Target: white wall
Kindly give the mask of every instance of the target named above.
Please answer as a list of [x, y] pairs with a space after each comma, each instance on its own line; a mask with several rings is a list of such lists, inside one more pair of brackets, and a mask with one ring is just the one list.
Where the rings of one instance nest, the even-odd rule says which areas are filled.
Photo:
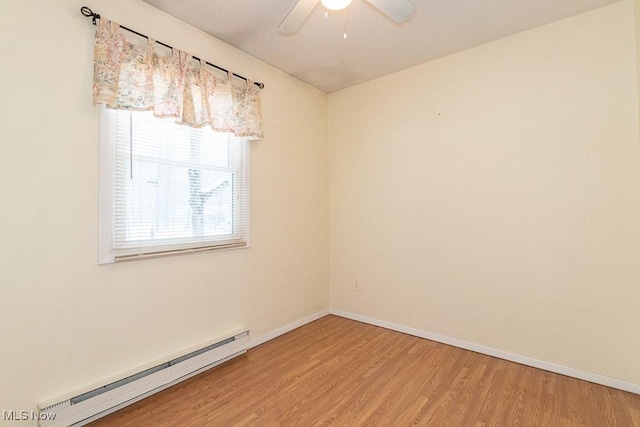
[[0, 38], [2, 42], [0, 109], [0, 264], [0, 410], [33, 409], [37, 402], [84, 386], [219, 335], [240, 326], [249, 326], [255, 339], [282, 326], [328, 308], [328, 204], [326, 95], [175, 19], [138, 0], [94, 0], [87, 4], [104, 16], [266, 84], [262, 97], [266, 139], [251, 144], [251, 188], [252, 248], [241, 250], [171, 257], [98, 267], [98, 112], [91, 101], [93, 26], [78, 12], [83, 3], [72, 0], [4, 0], [0, 16]]
[[[640, 384], [640, 168], [634, 12], [632, 0], [625, 1], [535, 29], [329, 95], [330, 259], [331, 308], [342, 310], [577, 369]], [[352, 290], [357, 279], [362, 291]]]

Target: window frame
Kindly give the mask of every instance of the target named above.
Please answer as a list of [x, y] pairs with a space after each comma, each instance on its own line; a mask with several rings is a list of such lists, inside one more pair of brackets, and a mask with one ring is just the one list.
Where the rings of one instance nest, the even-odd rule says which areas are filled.
[[[112, 145], [113, 115], [109, 114], [105, 105], [100, 105], [99, 118], [100, 129], [99, 134], [99, 235], [98, 264], [109, 264], [143, 259], [177, 255], [189, 253], [243, 249], [250, 248], [251, 244], [250, 191], [250, 140], [243, 140], [245, 157], [244, 161], [245, 167], [245, 183], [246, 201], [245, 205], [246, 229], [246, 241], [242, 243], [225, 243], [219, 244], [200, 238], [199, 242], [176, 244], [175, 249], [151, 251], [130, 255], [120, 255], [114, 248], [114, 189], [114, 151]], [[234, 180], [234, 195], [240, 183]], [[234, 219], [241, 213], [237, 210], [233, 210]], [[152, 249], [151, 245], [146, 247]]]

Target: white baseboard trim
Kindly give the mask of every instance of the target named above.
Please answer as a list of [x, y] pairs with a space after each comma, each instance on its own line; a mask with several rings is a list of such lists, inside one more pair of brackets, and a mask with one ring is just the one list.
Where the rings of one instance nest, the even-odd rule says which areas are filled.
[[330, 314], [404, 333], [468, 350], [540, 369], [614, 388], [640, 395], [640, 384], [633, 383], [597, 374], [591, 373], [568, 367], [547, 362], [516, 354], [511, 353], [437, 334], [377, 319], [339, 310], [331, 309]]
[[249, 345], [249, 349], [253, 348], [286, 333], [287, 333], [304, 325], [319, 319], [329, 314], [329, 310], [324, 310], [304, 318], [286, 325], [277, 329], [267, 333], [251, 341]]

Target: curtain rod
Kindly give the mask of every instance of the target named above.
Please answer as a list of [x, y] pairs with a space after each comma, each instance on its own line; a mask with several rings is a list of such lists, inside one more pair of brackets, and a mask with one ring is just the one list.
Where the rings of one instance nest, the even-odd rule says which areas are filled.
[[[96, 21], [102, 17], [98, 14], [93, 12], [89, 7], [83, 6], [80, 10], [83, 16], [92, 18], [92, 22], [95, 27]], [[149, 37], [136, 31], [121, 25], [120, 24], [120, 28], [144, 38], [149, 39]], [[207, 61], [205, 63], [217, 69], [226, 73], [230, 72], [226, 69], [214, 64]], [[249, 79], [241, 75], [235, 73], [231, 73], [235, 76], [248, 82]], [[262, 89], [265, 87], [264, 83], [254, 82], [254, 83], [258, 88]], [[173, 47], [159, 41], [155, 42], [170, 49], [173, 49]], [[200, 61], [200, 58], [193, 56], [192, 57], [193, 60]]]

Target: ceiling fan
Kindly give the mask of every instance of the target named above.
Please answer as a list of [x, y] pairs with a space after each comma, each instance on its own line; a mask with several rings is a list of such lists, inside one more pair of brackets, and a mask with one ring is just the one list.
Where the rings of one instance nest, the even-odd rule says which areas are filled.
[[[283, 33], [289, 34], [298, 31], [312, 11], [319, 2], [318, 0], [299, 0], [279, 26], [278, 30]], [[408, 0], [365, 0], [397, 23], [405, 22], [415, 11], [415, 5]], [[347, 7], [351, 2], [351, 0], [320, 0], [320, 2], [326, 9], [333, 10], [341, 10]]]

